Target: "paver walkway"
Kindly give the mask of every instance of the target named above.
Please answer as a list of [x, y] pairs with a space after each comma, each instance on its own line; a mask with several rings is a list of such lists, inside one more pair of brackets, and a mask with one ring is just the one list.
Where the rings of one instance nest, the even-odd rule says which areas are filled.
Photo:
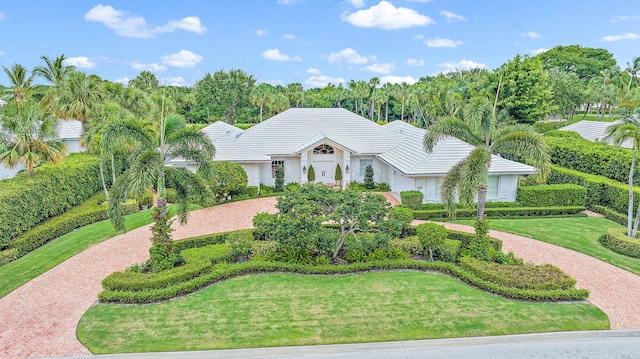
[[[115, 237], [92, 247], [73, 257], [0, 299], [0, 358], [4, 359], [55, 356], [67, 356], [90, 355], [89, 351], [76, 339], [76, 327], [81, 317], [97, 299], [102, 279], [112, 272], [122, 270], [134, 263], [141, 262], [149, 258], [150, 234], [148, 225]], [[192, 212], [187, 226], [174, 225], [173, 239], [178, 239], [218, 232], [222, 232], [252, 227], [252, 219], [257, 212], [275, 212], [276, 197], [270, 197], [226, 204]]]
[[[149, 236], [149, 225], [108, 240], [84, 251], [0, 299], [0, 359], [52, 356], [70, 356], [89, 355], [88, 350], [77, 341], [75, 332], [78, 321], [84, 313], [97, 299], [97, 295], [101, 290], [101, 280], [114, 271], [121, 270], [135, 263], [141, 262], [148, 258]], [[588, 288], [591, 292], [590, 301], [605, 311], [609, 315], [612, 329], [640, 328], [640, 312], [636, 309], [640, 299], [640, 277], [583, 254], [528, 238], [494, 231], [489, 234], [502, 240], [505, 251], [513, 251], [517, 256], [536, 263], [553, 263], [578, 280], [578, 287]], [[272, 197], [232, 203], [192, 212], [187, 226], [178, 226], [173, 233], [175, 239], [251, 227], [254, 214], [261, 212], [275, 212], [276, 199]], [[453, 224], [445, 224], [449, 228], [466, 231], [473, 231], [472, 227]]]

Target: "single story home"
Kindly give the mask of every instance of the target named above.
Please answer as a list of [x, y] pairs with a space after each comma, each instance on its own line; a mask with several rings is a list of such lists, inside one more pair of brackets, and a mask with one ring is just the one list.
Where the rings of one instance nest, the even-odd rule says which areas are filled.
[[[202, 129], [216, 146], [215, 161], [230, 161], [240, 164], [247, 173], [249, 186], [274, 185], [276, 168], [284, 167], [285, 183], [306, 183], [309, 169], [313, 165], [317, 183], [335, 184], [336, 165], [340, 165], [343, 174], [342, 187], [353, 181], [363, 182], [366, 167], [370, 165], [374, 171], [374, 182], [386, 182], [394, 193], [416, 189], [424, 194], [424, 202], [440, 202], [440, 187], [445, 176], [452, 167], [470, 153], [474, 147], [456, 138], [448, 138], [437, 145], [432, 153], [427, 154], [421, 143], [426, 131], [401, 121], [380, 125], [342, 108], [292, 108], [268, 119], [246, 130], [240, 129], [223, 122], [216, 122]], [[493, 155], [489, 172], [488, 201], [515, 201], [518, 176], [538, 173], [536, 168]], [[173, 165], [189, 167], [193, 165], [174, 159]]]
[[[67, 153], [82, 152], [86, 150], [80, 145], [80, 139], [83, 133], [83, 126], [81, 121], [68, 119], [59, 119], [56, 124], [55, 130], [57, 138], [61, 140], [67, 146]], [[0, 180], [6, 179], [14, 177], [19, 171], [24, 170], [24, 165], [19, 165], [12, 169], [5, 167], [0, 162]], [[0, 127], [0, 135], [4, 135], [9, 136], [9, 134]]]
[[[604, 142], [604, 138], [606, 137], [608, 127], [612, 125], [612, 122], [594, 121], [584, 120], [577, 122], [561, 128], [558, 130], [575, 132], [585, 139], [594, 142]], [[621, 144], [620, 147], [631, 149], [633, 148], [633, 144], [632, 140], [628, 139]], [[608, 145], [612, 143], [612, 141], [607, 141]]]

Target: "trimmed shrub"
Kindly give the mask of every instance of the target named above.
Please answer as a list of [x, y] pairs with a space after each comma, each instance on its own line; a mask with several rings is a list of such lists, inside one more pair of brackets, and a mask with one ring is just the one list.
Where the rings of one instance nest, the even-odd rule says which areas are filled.
[[273, 254], [277, 252], [278, 246], [277, 241], [254, 241], [251, 246], [250, 253], [250, 258], [259, 257], [265, 257]]
[[573, 288], [577, 281], [556, 267], [550, 264], [538, 265], [531, 265], [531, 264], [511, 266], [490, 262], [480, 261], [473, 258], [466, 257], [460, 259], [459, 263], [462, 268], [489, 282], [512, 288], [535, 290], [564, 290]]
[[[571, 216], [580, 215], [584, 211], [585, 207], [581, 206], [567, 206], [563, 207], [512, 207], [490, 208], [485, 208], [485, 216], [492, 218], [520, 218], [529, 217], [552, 216]], [[416, 210], [414, 213], [414, 219], [423, 220], [427, 220], [444, 219], [448, 218], [447, 214], [445, 210]], [[477, 209], [460, 209], [456, 211], [456, 218], [474, 218], [477, 214]]]
[[278, 167], [275, 172], [275, 184], [274, 191], [277, 192], [283, 192], [284, 188], [284, 184], [285, 174], [284, 167]]
[[366, 189], [374, 189], [375, 187], [374, 178], [373, 180], [374, 175], [374, 171], [372, 166], [371, 165], [367, 165], [365, 169], [364, 180], [363, 182]]
[[461, 247], [461, 241], [449, 239], [445, 239], [439, 246], [435, 248], [434, 255], [440, 260], [446, 262], [455, 262], [459, 254]]
[[220, 262], [233, 260], [233, 254], [234, 254], [230, 245], [221, 243], [222, 244], [216, 244], [193, 248], [183, 250], [180, 254], [187, 263], [203, 260], [209, 261], [213, 264]]
[[175, 189], [173, 188], [166, 188], [166, 199], [168, 203], [175, 203], [177, 200], [177, 194]]
[[555, 301], [582, 300], [588, 297], [589, 292], [585, 289], [530, 290], [508, 287], [485, 280], [472, 273], [450, 263], [437, 261], [431, 262], [408, 260], [383, 260], [385, 261], [362, 262], [345, 265], [307, 265], [296, 263], [290, 263], [259, 261], [254, 261], [230, 264], [222, 263], [215, 265], [209, 273], [194, 278], [174, 285], [159, 289], [138, 291], [125, 291], [105, 290], [99, 294], [99, 301], [104, 302], [135, 303], [151, 303], [170, 299], [177, 296], [193, 292], [207, 285], [236, 276], [261, 272], [285, 272], [305, 274], [328, 275], [354, 273], [375, 270], [401, 269], [405, 270], [440, 271], [457, 277], [466, 282], [476, 286], [483, 290], [510, 298], [540, 301]]
[[173, 247], [174, 251], [179, 252], [189, 248], [194, 248], [208, 246], [208, 245], [225, 243], [233, 236], [230, 234], [238, 235], [238, 233], [242, 233], [242, 235], [252, 235], [252, 230], [248, 229], [246, 230], [242, 230], [205, 235], [201, 236], [178, 240], [173, 241]]
[[628, 216], [625, 214], [619, 213], [604, 206], [598, 205], [594, 205], [590, 208], [595, 212], [601, 214], [606, 218], [621, 225], [626, 226], [627, 224]]
[[[47, 220], [41, 224], [11, 240], [7, 249], [0, 252], [0, 265], [5, 264], [22, 256], [52, 240], [68, 233], [77, 228], [108, 219], [108, 214], [104, 194], [100, 192], [83, 203], [56, 217]], [[123, 206], [124, 214], [130, 214], [138, 211], [138, 204], [134, 201], [130, 200]]]
[[524, 186], [517, 188], [517, 202], [523, 207], [545, 207], [568, 206], [585, 206], [587, 190], [583, 187], [575, 184], [554, 184], [550, 185]]
[[[98, 158], [82, 153], [74, 153], [64, 158], [62, 162], [56, 165], [50, 164], [36, 167], [34, 177], [28, 178], [26, 172], [20, 173], [14, 178], [1, 181], [0, 190], [0, 248], [6, 247], [10, 240], [31, 229], [44, 220], [61, 214], [84, 201], [101, 189], [101, 184]], [[105, 179], [111, 178], [105, 175]]]
[[259, 191], [258, 186], [247, 186], [243, 188], [242, 188], [239, 193], [240, 196], [253, 197], [257, 197]]
[[402, 205], [408, 208], [413, 210], [417, 210], [421, 206], [423, 198], [423, 194], [419, 191], [400, 191]]
[[394, 239], [389, 241], [389, 249], [395, 249], [400, 250], [407, 253], [411, 255], [424, 255], [424, 249], [418, 237], [416, 236], [412, 236], [406, 238], [398, 239]]
[[336, 182], [341, 181], [343, 178], [342, 170], [340, 165], [339, 162], [336, 166], [335, 172], [334, 179]]
[[248, 180], [247, 173], [239, 164], [228, 161], [217, 161], [212, 163], [212, 176], [207, 180], [213, 193], [216, 201], [219, 202], [229, 199], [232, 194], [237, 193], [247, 186]]
[[[452, 230], [448, 230], [448, 239], [457, 240], [461, 242], [461, 248], [466, 248], [474, 241], [476, 237], [474, 233], [461, 232]], [[492, 248], [497, 252], [502, 252], [502, 241], [491, 237], [485, 237], [490, 243]]]
[[564, 120], [563, 121], [545, 122], [538, 121], [533, 124], [532, 127], [537, 131], [544, 134], [550, 131], [556, 130], [567, 125], [568, 121]]
[[615, 252], [631, 257], [640, 258], [640, 240], [638, 239], [627, 236], [627, 229], [613, 228], [607, 231], [607, 235], [600, 238], [601, 244], [607, 248]]
[[310, 165], [308, 170], [307, 177], [308, 182], [313, 183], [314, 183], [316, 178], [315, 171], [312, 165]]
[[105, 278], [102, 282], [102, 286], [106, 291], [135, 292], [146, 291], [170, 287], [199, 277], [211, 271], [212, 266], [211, 262], [205, 259], [197, 259], [187, 263], [185, 265], [156, 273], [142, 273], [131, 270], [120, 272], [115, 272]]
[[[590, 174], [601, 176], [621, 182], [628, 183], [628, 177], [633, 155], [631, 150], [598, 142], [592, 142], [579, 137], [556, 137], [556, 131], [545, 136], [547, 144], [549, 145], [552, 161], [555, 165]], [[636, 185], [640, 185], [640, 166], [635, 168], [634, 180]]]
[[[587, 192], [586, 201], [586, 206], [591, 207], [597, 205], [605, 206], [619, 213], [627, 213], [629, 189], [628, 184], [620, 182], [604, 177], [585, 173], [557, 166], [551, 165], [551, 174], [547, 182], [551, 184], [562, 183], [570, 183], [579, 185], [585, 187]], [[640, 188], [634, 188], [634, 208], [636, 208], [640, 199]]]

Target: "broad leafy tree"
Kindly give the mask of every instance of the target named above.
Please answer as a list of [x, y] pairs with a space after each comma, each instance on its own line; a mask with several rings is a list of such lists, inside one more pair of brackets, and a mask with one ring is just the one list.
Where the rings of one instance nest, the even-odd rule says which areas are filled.
[[541, 60], [545, 69], [555, 69], [567, 72], [573, 72], [582, 80], [587, 81], [596, 76], [602, 71], [610, 68], [616, 65], [616, 61], [611, 53], [607, 49], [582, 47], [578, 45], [570, 45], [568, 46], [557, 46], [536, 56], [537, 58]]
[[553, 98], [553, 102], [560, 114], [569, 115], [572, 121], [577, 108], [586, 101], [587, 97], [585, 83], [579, 79], [575, 73], [556, 70], [549, 70], [549, 80], [552, 86], [554, 95]]
[[509, 125], [497, 118], [495, 101], [492, 109], [488, 98], [473, 98], [465, 108], [464, 119], [449, 117], [442, 119], [429, 128], [424, 137], [423, 142], [424, 148], [427, 153], [432, 152], [438, 143], [451, 136], [475, 146], [468, 156], [454, 166], [447, 174], [442, 185], [441, 196], [447, 210], [451, 214], [455, 213], [456, 192], [463, 204], [470, 206], [477, 200], [477, 221], [483, 221], [487, 191], [488, 179], [488, 170], [491, 164], [491, 155], [509, 155], [514, 156], [538, 168], [543, 176], [548, 174], [550, 166], [550, 157], [548, 149], [541, 135], [528, 125]]
[[256, 81], [253, 75], [248, 74], [241, 70], [237, 69], [233, 69], [227, 72], [223, 70], [216, 71], [213, 75], [207, 73], [204, 78], [197, 82], [195, 86], [195, 94], [194, 115], [195, 119], [203, 122], [210, 118], [224, 118], [226, 122], [232, 124], [238, 121], [244, 121], [248, 119], [251, 111], [251, 92]]

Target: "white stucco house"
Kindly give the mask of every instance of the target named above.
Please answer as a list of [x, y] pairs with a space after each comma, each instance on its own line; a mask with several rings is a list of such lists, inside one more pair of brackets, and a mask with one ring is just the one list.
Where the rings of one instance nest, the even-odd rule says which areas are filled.
[[[612, 125], [612, 122], [594, 121], [583, 120], [578, 122], [577, 122], [561, 128], [558, 130], [575, 132], [585, 139], [594, 142], [603, 142], [607, 134], [608, 127]], [[630, 149], [634, 148], [632, 140], [628, 139], [621, 144], [620, 147]], [[607, 141], [608, 145], [612, 143], [612, 141]]]
[[[62, 119], [57, 121], [55, 129], [56, 136], [67, 146], [67, 154], [86, 151], [80, 144], [80, 139], [83, 133], [83, 127], [81, 121], [66, 119]], [[24, 170], [24, 166], [20, 165], [12, 169], [6, 167], [0, 164], [0, 180], [6, 179], [14, 177], [19, 171]], [[3, 136], [10, 136], [10, 134], [3, 130], [0, 125], [0, 139]]]
[[[373, 166], [375, 182], [386, 182], [394, 193], [416, 189], [424, 194], [424, 202], [440, 202], [440, 187], [443, 179], [452, 166], [467, 156], [474, 147], [455, 138], [449, 138], [438, 144], [432, 153], [426, 154], [421, 143], [426, 131], [401, 121], [380, 125], [344, 109], [336, 108], [292, 108], [246, 130], [242, 130], [223, 122], [216, 122], [202, 129], [216, 146], [215, 161], [230, 161], [238, 163], [246, 170], [250, 186], [274, 185], [276, 168], [285, 167], [285, 183], [307, 183], [307, 170], [313, 165], [317, 183], [334, 184], [336, 164], [340, 164], [343, 174], [342, 186], [346, 186], [351, 181], [363, 182], [365, 169], [369, 165]], [[518, 176], [537, 173], [536, 168], [499, 157], [493, 156], [489, 173], [488, 201], [515, 201]], [[174, 160], [174, 165], [190, 167], [188, 163]]]

